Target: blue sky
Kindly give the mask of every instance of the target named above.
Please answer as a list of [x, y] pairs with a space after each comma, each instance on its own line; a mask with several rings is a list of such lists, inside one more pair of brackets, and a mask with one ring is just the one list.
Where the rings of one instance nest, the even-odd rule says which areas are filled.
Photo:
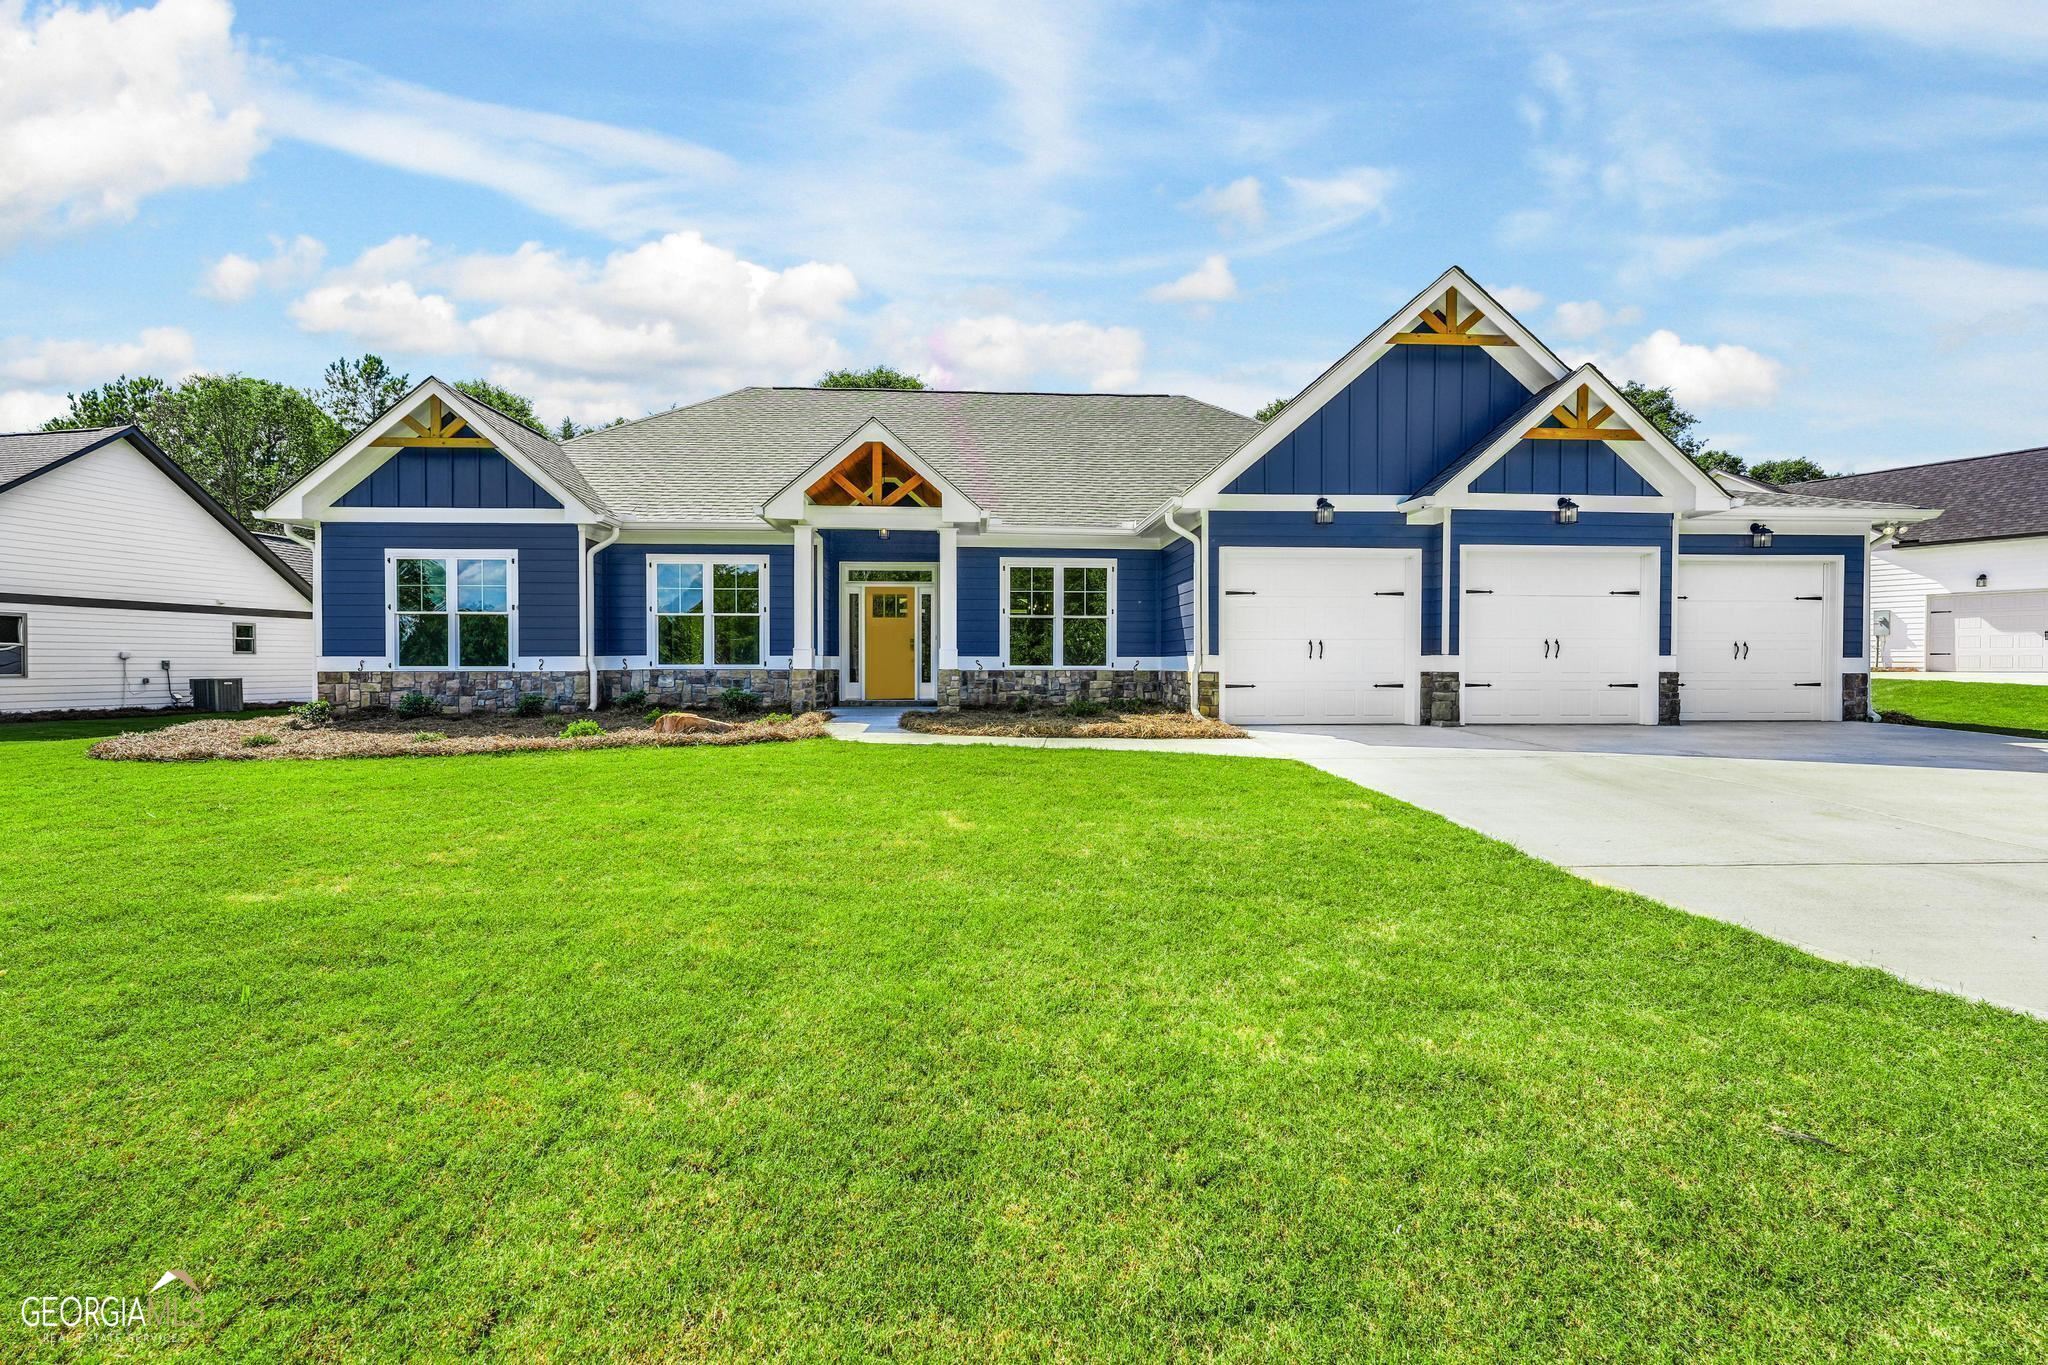
[[544, 416], [628, 417], [747, 383], [809, 381], [828, 366], [889, 361], [951, 386], [1184, 391], [1243, 410], [1295, 391], [1450, 263], [1464, 265], [1567, 359], [1597, 358], [1613, 377], [1672, 383], [1719, 442], [1752, 459], [1801, 454], [1846, 471], [2048, 442], [2048, 5], [2032, 0], [1666, 0], [1269, 6], [764, 0], [747, 6], [493, 4], [31, 5], [0, 3], [0, 430], [31, 426], [62, 408], [64, 392], [122, 371], [237, 370], [310, 385], [332, 357], [374, 349], [415, 375], [487, 376], [534, 395]]

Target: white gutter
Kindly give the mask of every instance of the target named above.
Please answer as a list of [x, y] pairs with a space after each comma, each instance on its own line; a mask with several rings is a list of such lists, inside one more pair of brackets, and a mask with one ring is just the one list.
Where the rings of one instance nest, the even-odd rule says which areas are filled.
[[623, 526], [613, 525], [604, 539], [591, 546], [585, 553], [580, 563], [583, 628], [583, 646], [588, 674], [589, 710], [599, 710], [598, 663], [594, 652], [595, 634], [595, 559], [598, 553], [616, 542], [622, 533]]
[[1194, 556], [1194, 634], [1188, 645], [1188, 711], [1199, 717], [1199, 673], [1206, 633], [1205, 550], [1200, 538], [1179, 524], [1174, 518], [1176, 505], [1170, 504], [1160, 513], [1163, 524], [1176, 535], [1190, 543]]

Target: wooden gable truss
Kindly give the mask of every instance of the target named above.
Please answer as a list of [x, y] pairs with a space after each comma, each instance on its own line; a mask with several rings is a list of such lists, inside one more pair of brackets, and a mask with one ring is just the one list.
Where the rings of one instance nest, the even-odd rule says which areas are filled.
[[935, 508], [944, 502], [940, 491], [881, 441], [865, 442], [805, 491], [807, 499], [815, 505], [885, 507], [903, 504]]

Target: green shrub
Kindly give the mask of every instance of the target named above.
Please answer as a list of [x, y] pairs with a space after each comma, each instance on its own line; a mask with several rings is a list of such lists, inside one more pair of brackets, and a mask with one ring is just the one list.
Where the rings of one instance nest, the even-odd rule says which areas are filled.
[[1144, 699], [1125, 697], [1112, 699], [1105, 703], [1111, 711], [1121, 714], [1128, 714], [1142, 712], [1152, 709], [1152, 703]]
[[1109, 707], [1101, 702], [1082, 697], [1075, 697], [1066, 702], [1060, 711], [1067, 716], [1077, 718], [1087, 718], [1100, 716], [1108, 712]]
[[647, 691], [642, 688], [635, 688], [618, 696], [615, 704], [622, 707], [640, 707], [645, 705], [648, 695]]
[[648, 709], [645, 713], [643, 718], [645, 722], [650, 725], [656, 721], [664, 714], [663, 709], [658, 706]]
[[723, 711], [735, 714], [747, 714], [756, 710], [760, 704], [760, 698], [751, 690], [743, 686], [735, 685], [721, 690], [717, 698], [718, 704]]
[[515, 714], [522, 717], [537, 717], [545, 714], [547, 707], [546, 696], [537, 692], [529, 692], [520, 695], [515, 706]]
[[759, 717], [760, 722], [768, 724], [777, 725], [790, 723], [793, 719], [792, 714], [785, 712], [777, 711], [767, 713]]
[[444, 741], [448, 738], [445, 733], [430, 731], [422, 731], [411, 734], [410, 738], [413, 743], [431, 743]]
[[1018, 694], [1011, 699], [1010, 708], [1013, 712], [1022, 713], [1029, 712], [1037, 708], [1038, 702], [1036, 698], [1026, 694]]
[[333, 707], [327, 700], [318, 698], [291, 707], [289, 713], [295, 725], [301, 728], [309, 728], [331, 722], [333, 715]]
[[278, 737], [272, 734], [259, 732], [250, 734], [244, 737], [241, 742], [242, 746], [246, 748], [257, 748], [273, 746], [279, 743]]
[[561, 733], [564, 738], [588, 737], [604, 734], [603, 727], [593, 719], [584, 718], [572, 721], [564, 727]]
[[426, 694], [413, 690], [403, 695], [396, 704], [395, 711], [402, 718], [419, 718], [434, 713], [437, 709], [433, 701]]

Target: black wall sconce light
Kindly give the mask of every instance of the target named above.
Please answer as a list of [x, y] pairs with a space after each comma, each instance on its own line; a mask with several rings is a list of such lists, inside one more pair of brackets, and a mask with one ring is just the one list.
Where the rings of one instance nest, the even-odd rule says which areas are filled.
[[1314, 522], [1318, 525], [1328, 525], [1333, 522], [1336, 510], [1334, 504], [1325, 497], [1318, 497], [1314, 505]]
[[1984, 588], [1988, 587], [1988, 574], [1979, 573], [1975, 579], [1975, 586], [1979, 588]]
[[1556, 520], [1558, 524], [1567, 525], [1577, 524], [1579, 518], [1579, 508], [1577, 503], [1569, 497], [1561, 497], [1557, 500]]
[[1758, 522], [1752, 522], [1750, 529], [1750, 539], [1752, 548], [1761, 549], [1768, 549], [1773, 545], [1774, 534], [1768, 526]]

